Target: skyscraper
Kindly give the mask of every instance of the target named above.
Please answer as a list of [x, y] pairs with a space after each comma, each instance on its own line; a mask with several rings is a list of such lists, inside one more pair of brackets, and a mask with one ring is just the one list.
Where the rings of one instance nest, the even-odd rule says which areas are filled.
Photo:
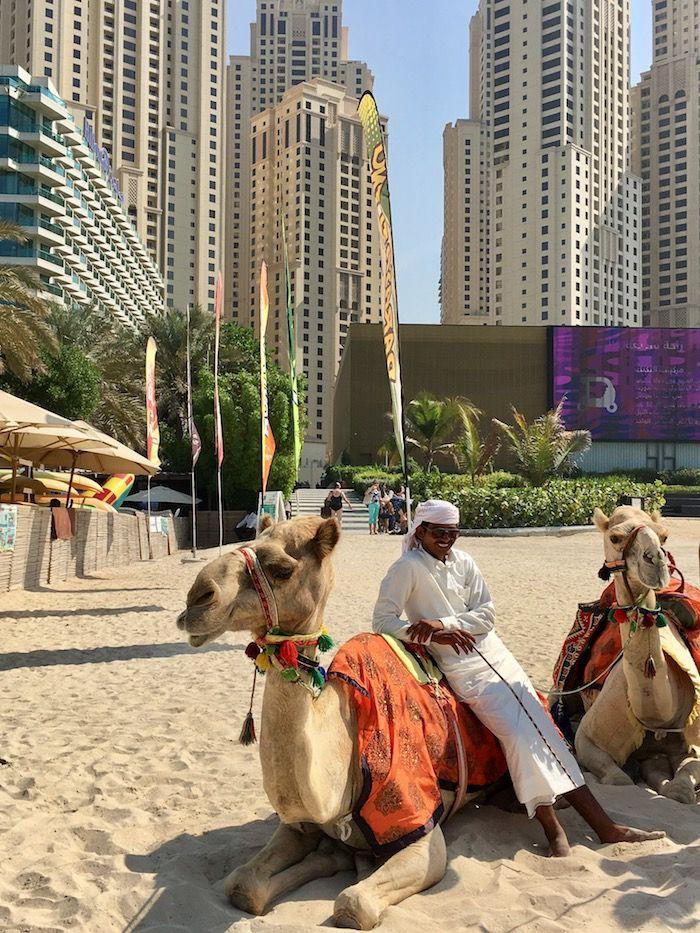
[[[478, 121], [481, 129], [461, 127], [462, 140], [454, 142], [462, 121], [445, 133], [446, 189], [454, 193], [446, 209], [442, 278], [442, 321], [448, 323], [641, 325], [641, 295], [639, 241], [641, 215], [640, 180], [629, 173], [629, 0], [604, 3], [562, 0], [533, 7], [524, 0], [482, 0], [471, 24], [470, 59], [470, 121]], [[457, 202], [464, 206], [463, 243], [456, 247], [447, 241], [461, 228], [450, 213]], [[479, 225], [474, 218], [477, 207], [473, 194], [479, 177]], [[475, 162], [476, 152], [488, 162], [483, 174]], [[482, 230], [477, 254], [473, 238], [476, 225]], [[467, 184], [472, 203], [465, 203]]]
[[652, 66], [632, 92], [633, 128], [633, 168], [642, 178], [642, 250], [643, 266], [642, 305], [644, 324], [655, 326], [700, 327], [700, 140], [700, 8], [697, 0], [654, 0], [654, 45]]
[[302, 459], [302, 477], [322, 465], [331, 442], [332, 390], [349, 322], [380, 320], [379, 247], [369, 173], [357, 111], [358, 97], [372, 85], [372, 75], [364, 63], [347, 60], [347, 31], [342, 25], [342, 2], [325, 0], [258, 0], [256, 21], [251, 27], [251, 55], [230, 57], [227, 86], [228, 112], [226, 313], [243, 326], [258, 326], [258, 283], [261, 260], [268, 262], [271, 311], [266, 339], [283, 364], [287, 360], [286, 307], [282, 242], [282, 218], [286, 222], [297, 327], [297, 365], [307, 378], [309, 424]]
[[250, 312], [250, 295], [247, 291], [250, 260], [250, 119], [266, 108], [276, 106], [288, 89], [316, 76], [344, 86], [348, 94], [358, 98], [373, 85], [372, 74], [364, 63], [348, 60], [348, 29], [342, 26], [342, 0], [258, 0], [256, 20], [251, 26], [250, 56], [231, 56], [227, 76], [227, 206], [225, 298], [226, 314], [241, 322], [247, 322]]
[[167, 303], [180, 307], [196, 302], [213, 308], [215, 274], [223, 262], [223, 174], [225, 133], [223, 123], [225, 21], [223, 0], [78, 0], [70, 3], [59, 0], [14, 0], [0, 5], [0, 63], [21, 65], [30, 73], [49, 76], [79, 122], [88, 117], [98, 143], [108, 151], [114, 172], [140, 236], [164, 273]]

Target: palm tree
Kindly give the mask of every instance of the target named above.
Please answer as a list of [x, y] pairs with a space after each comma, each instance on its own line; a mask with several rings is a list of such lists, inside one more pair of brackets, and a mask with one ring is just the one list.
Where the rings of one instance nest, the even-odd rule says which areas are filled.
[[[41, 282], [31, 270], [20, 266], [1, 264], [0, 269], [0, 373], [6, 370], [21, 379], [26, 379], [32, 371], [42, 368], [41, 352], [55, 348], [55, 340], [46, 319], [49, 312], [49, 305], [37, 295]], [[20, 226], [0, 218], [0, 241], [7, 240], [23, 244], [27, 238]]]
[[479, 411], [468, 399], [459, 396], [451, 398], [440, 399], [428, 392], [422, 392], [408, 404], [406, 411], [407, 433], [407, 442], [416, 448], [421, 453], [427, 472], [432, 470], [436, 455], [441, 453], [450, 454], [454, 453], [456, 439], [460, 429], [466, 428], [469, 421], [478, 415]]
[[556, 408], [547, 412], [529, 424], [523, 415], [514, 406], [512, 409], [515, 425], [511, 426], [494, 419], [493, 423], [508, 439], [510, 448], [518, 462], [520, 470], [533, 485], [541, 485], [546, 479], [561, 474], [570, 465], [572, 455], [586, 451], [591, 445], [591, 433], [585, 430], [567, 431], [561, 415], [563, 401]]
[[386, 437], [384, 442], [377, 451], [377, 456], [380, 462], [383, 461], [386, 468], [399, 466], [401, 461], [400, 454], [393, 431]]
[[104, 314], [96, 305], [74, 305], [69, 306], [53, 305], [49, 319], [60, 345], [77, 347], [100, 373], [101, 387], [99, 404], [90, 417], [94, 426], [134, 447], [143, 448], [145, 417], [143, 377], [145, 340], [136, 332], [111, 315]]
[[473, 485], [477, 477], [483, 473], [495, 457], [501, 447], [501, 436], [494, 428], [485, 439], [480, 434], [476, 418], [469, 418], [463, 432], [455, 444], [454, 455], [460, 470], [470, 476]]

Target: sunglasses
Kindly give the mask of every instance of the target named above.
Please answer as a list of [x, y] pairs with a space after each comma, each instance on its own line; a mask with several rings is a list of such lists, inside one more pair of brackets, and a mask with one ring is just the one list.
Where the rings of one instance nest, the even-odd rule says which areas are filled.
[[436, 538], [451, 538], [455, 541], [459, 535], [459, 529], [450, 527], [436, 526], [423, 522], [422, 524], [424, 528], [429, 531], [432, 536]]

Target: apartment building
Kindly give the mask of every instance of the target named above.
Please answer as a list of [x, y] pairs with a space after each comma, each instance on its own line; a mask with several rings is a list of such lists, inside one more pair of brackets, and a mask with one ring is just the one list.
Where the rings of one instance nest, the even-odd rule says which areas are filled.
[[[629, 83], [629, 0], [558, 0], [533, 7], [524, 0], [482, 0], [470, 26], [470, 118], [482, 126], [478, 153], [489, 161], [480, 192], [483, 229], [478, 264], [474, 258], [474, 243], [457, 248], [450, 264], [448, 243], [443, 247], [442, 318], [444, 323], [641, 325], [641, 180], [630, 172]], [[455, 145], [448, 129], [445, 139], [446, 190], [451, 190], [450, 209], [473, 193], [475, 164], [465, 171], [466, 138], [459, 159], [448, 148]], [[445, 239], [453, 235], [456, 221], [449, 216], [446, 197]], [[473, 158], [477, 128], [471, 127], [469, 158]], [[464, 277], [480, 279], [464, 290]], [[486, 307], [473, 297], [487, 295]]]
[[642, 307], [644, 323], [650, 326], [700, 327], [700, 132], [700, 7], [697, 0], [653, 0], [654, 42], [652, 67], [642, 75], [640, 83], [632, 89], [633, 134], [633, 168], [642, 178], [642, 256], [643, 262]]
[[250, 178], [251, 159], [250, 142], [250, 120], [266, 108], [277, 106], [288, 89], [314, 77], [321, 77], [344, 87], [349, 96], [358, 98], [374, 84], [372, 75], [366, 64], [348, 59], [348, 29], [342, 25], [342, 0], [257, 0], [256, 21], [251, 24], [250, 55], [230, 57], [227, 73], [227, 208], [225, 296], [226, 315], [242, 323], [248, 322], [248, 297], [246, 292], [251, 259]]
[[370, 174], [356, 100], [338, 85], [318, 78], [289, 89], [279, 104], [258, 114], [251, 123], [251, 261], [243, 291], [247, 323], [255, 329], [259, 324], [259, 271], [263, 258], [268, 264], [270, 303], [267, 343], [285, 367], [288, 359], [285, 277], [282, 222], [286, 228], [297, 332], [297, 362], [307, 378], [309, 423], [301, 466], [322, 465], [331, 442], [333, 389], [350, 322], [379, 322], [381, 314], [380, 252]]
[[93, 129], [86, 116], [80, 125], [47, 76], [32, 76], [19, 66], [0, 66], [0, 216], [25, 228], [28, 239], [25, 243], [0, 242], [1, 262], [28, 267], [36, 273], [47, 298], [95, 305], [130, 325], [138, 324], [146, 314], [164, 308], [164, 281], [138, 234], [125, 206], [124, 198], [106, 152], [97, 145]]
[[130, 215], [143, 241], [165, 276], [167, 302], [179, 308], [194, 302], [213, 309], [216, 271], [223, 266], [225, 125], [225, 0], [77, 0], [69, 3], [58, 0], [9, 0], [0, 4], [0, 63], [19, 65], [32, 74], [49, 77], [80, 125], [86, 116], [94, 128], [95, 136], [106, 149]]

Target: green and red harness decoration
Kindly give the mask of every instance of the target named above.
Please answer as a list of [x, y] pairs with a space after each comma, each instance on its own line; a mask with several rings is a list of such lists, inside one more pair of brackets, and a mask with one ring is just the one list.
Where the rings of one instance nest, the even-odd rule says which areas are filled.
[[[254, 551], [248, 548], [239, 548], [238, 552], [243, 557], [247, 571], [253, 584], [266, 620], [266, 632], [246, 646], [245, 655], [255, 662], [254, 676], [249, 709], [243, 724], [239, 739], [241, 744], [248, 745], [256, 741], [256, 736], [252, 709], [258, 672], [263, 675], [270, 669], [277, 670], [283, 679], [292, 683], [298, 683], [316, 696], [327, 682], [327, 672], [316, 659], [305, 656], [304, 649], [317, 649], [322, 652], [330, 650], [335, 645], [324, 624], [319, 632], [298, 634], [282, 632], [278, 623], [278, 612], [274, 592]], [[301, 677], [304, 673], [308, 675], [308, 683]]]
[[631, 633], [636, 632], [638, 628], [649, 629], [654, 627], [661, 628], [668, 626], [668, 622], [660, 607], [652, 608], [637, 606], [621, 606], [613, 605], [608, 611], [608, 619], [618, 624], [629, 622]]

